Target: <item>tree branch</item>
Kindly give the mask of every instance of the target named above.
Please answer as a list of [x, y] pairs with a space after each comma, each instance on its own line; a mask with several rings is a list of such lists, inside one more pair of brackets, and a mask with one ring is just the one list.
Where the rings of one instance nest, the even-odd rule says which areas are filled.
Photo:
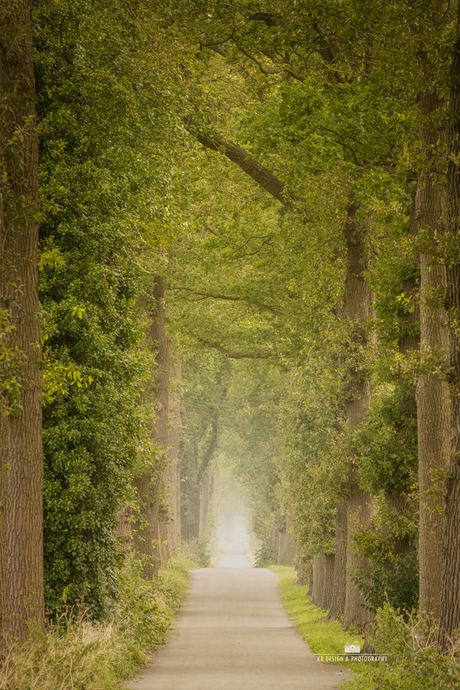
[[[279, 67], [276, 62], [272, 60], [275, 66], [271, 68], [263, 66], [261, 62], [256, 58], [243, 49], [239, 44], [235, 44], [239, 51], [258, 66], [261, 72], [265, 75], [288, 74], [294, 78], [302, 83], [305, 81], [302, 77], [293, 71], [292, 66], [288, 61], [284, 60], [285, 65]], [[288, 67], [285, 66], [287, 63]]]
[[273, 26], [280, 25], [284, 23], [284, 18], [280, 15], [274, 15], [266, 13], [259, 12], [259, 13], [252, 14], [248, 16], [248, 19], [254, 21], [262, 21], [268, 26]]
[[198, 291], [185, 287], [170, 287], [169, 290], [182, 290], [188, 292], [189, 294], [198, 296], [204, 299], [215, 299], [229, 301], [241, 301], [252, 305], [275, 314], [280, 311], [269, 305], [255, 301], [252, 301], [243, 297], [231, 295], [227, 295], [212, 293]]
[[258, 162], [250, 153], [240, 146], [232, 142], [228, 142], [216, 134], [204, 133], [195, 122], [188, 120], [184, 123], [188, 130], [204, 147], [217, 152], [222, 153], [230, 160], [240, 167], [243, 171], [288, 209], [294, 210], [298, 201], [294, 195], [290, 192], [285, 183], [280, 180], [267, 168]]
[[273, 353], [254, 353], [236, 352], [230, 351], [225, 348], [217, 343], [211, 342], [195, 336], [199, 343], [203, 345], [204, 347], [208, 347], [216, 350], [222, 354], [226, 357], [232, 359], [270, 359], [276, 355]]

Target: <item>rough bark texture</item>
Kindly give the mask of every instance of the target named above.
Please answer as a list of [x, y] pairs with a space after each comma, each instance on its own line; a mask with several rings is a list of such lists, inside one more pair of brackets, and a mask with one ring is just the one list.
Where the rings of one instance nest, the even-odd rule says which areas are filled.
[[[366, 341], [364, 326], [370, 314], [370, 289], [365, 273], [367, 269], [366, 232], [356, 220], [357, 205], [351, 204], [348, 210], [348, 217], [345, 229], [345, 236], [347, 256], [347, 272], [345, 284], [344, 313], [346, 319], [353, 329], [353, 346], [365, 345]], [[357, 569], [362, 569], [368, 566], [367, 561], [352, 550], [352, 540], [355, 530], [369, 524], [372, 515], [371, 506], [372, 497], [360, 488], [356, 469], [354, 465], [349, 470], [350, 497], [347, 502], [347, 572]], [[352, 429], [357, 427], [362, 421], [364, 412], [369, 403], [370, 396], [368, 383], [355, 365], [350, 364], [348, 371], [347, 397], [345, 403], [347, 425]], [[369, 618], [369, 613], [362, 607], [363, 599], [347, 574], [346, 582], [343, 624], [347, 628], [366, 622]]]
[[323, 607], [325, 587], [325, 557], [320, 555], [313, 555], [312, 561], [313, 565], [313, 580], [311, 592], [311, 600], [313, 604], [319, 607]]
[[325, 580], [323, 600], [322, 604], [322, 608], [329, 610], [332, 602], [333, 589], [334, 581], [335, 559], [335, 554], [329, 554], [324, 556], [325, 564]]
[[168, 452], [169, 462], [166, 472], [166, 482], [168, 486], [169, 493], [167, 526], [168, 532], [167, 536], [169, 557], [177, 557], [178, 539], [178, 535], [180, 531], [180, 523], [178, 519], [180, 512], [178, 506], [179, 485], [178, 468], [178, 454], [181, 436], [181, 412], [180, 408], [181, 400], [180, 381], [181, 383], [181, 365], [178, 361], [171, 370], [171, 381], [174, 382], [174, 390], [170, 404], [170, 425], [168, 438], [169, 442]]
[[[16, 156], [2, 161], [1, 196], [7, 200], [1, 214], [0, 242], [2, 297], [1, 308], [9, 312], [13, 329], [8, 336], [10, 346], [23, 354], [20, 370], [21, 389], [18, 414], [8, 416], [7, 531], [9, 605], [12, 634], [22, 640], [28, 635], [27, 621], [30, 617], [42, 621], [44, 616], [43, 569], [43, 525], [42, 376], [36, 365], [41, 356], [40, 345], [37, 256], [38, 242], [38, 222], [35, 217], [38, 204], [38, 143], [36, 131], [34, 98], [35, 92], [29, 3], [25, 0], [4, 3], [0, 9], [1, 57], [1, 139], [19, 135]], [[5, 299], [14, 295], [15, 301], [8, 305]], [[10, 283], [10, 296], [5, 286]]]
[[447, 230], [456, 241], [457, 253], [448, 263], [447, 278], [446, 307], [448, 311], [450, 331], [450, 364], [452, 368], [451, 381], [452, 404], [451, 411], [451, 443], [447, 485], [445, 515], [445, 528], [443, 544], [443, 570], [442, 589], [440, 609], [439, 646], [441, 652], [447, 651], [454, 632], [460, 630], [460, 438], [460, 261], [458, 255], [458, 249], [460, 214], [460, 170], [458, 164], [460, 149], [460, 3], [458, 7], [457, 37], [453, 53], [450, 104], [450, 125], [448, 131], [449, 156], [447, 196]]
[[153, 476], [149, 473], [145, 473], [134, 482], [141, 508], [139, 518], [133, 526], [133, 542], [136, 555], [145, 559], [144, 574], [147, 579], [154, 579], [163, 562], [160, 527], [160, 494], [164, 471], [167, 464], [168, 432], [169, 363], [169, 345], [166, 335], [163, 312], [164, 302], [164, 284], [161, 275], [153, 278], [153, 287], [150, 307], [151, 321], [148, 336], [149, 344], [155, 354], [156, 367], [153, 387], [153, 391], [147, 390], [145, 394], [147, 400], [153, 398], [155, 417], [150, 431], [153, 444], [161, 450], [161, 458]]
[[7, 504], [7, 479], [8, 453], [8, 417], [0, 415], [0, 665], [1, 665], [3, 650], [6, 645], [10, 629], [9, 584], [8, 567], [7, 524], [8, 507]]
[[[435, 374], [424, 372], [417, 385], [417, 410], [419, 465], [420, 514], [419, 541], [420, 589], [420, 608], [437, 618], [439, 613], [442, 572], [442, 548], [444, 525], [444, 474], [447, 469], [450, 439], [450, 409], [448, 385]], [[433, 265], [433, 257], [425, 253], [421, 257], [420, 340], [421, 360], [429, 362], [432, 356], [441, 363], [447, 359], [448, 335], [445, 310], [442, 304], [446, 284], [445, 267]], [[445, 194], [439, 176], [430, 172], [420, 177], [416, 200], [416, 218], [419, 234], [428, 239], [433, 239], [440, 232], [444, 213]], [[442, 104], [434, 93], [426, 93], [421, 96], [419, 103], [421, 147], [427, 152], [427, 165], [434, 166], [431, 158], [440, 138], [440, 133], [432, 123], [432, 118], [438, 114]]]
[[332, 598], [328, 618], [333, 619], [342, 619], [345, 605], [346, 580], [347, 542], [347, 506], [346, 502], [337, 503], [336, 521], [335, 544], [334, 572]]

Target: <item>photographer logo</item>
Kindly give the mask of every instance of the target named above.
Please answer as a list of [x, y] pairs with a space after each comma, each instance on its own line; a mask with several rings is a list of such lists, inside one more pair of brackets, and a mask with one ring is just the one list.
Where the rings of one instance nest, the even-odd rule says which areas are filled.
[[359, 654], [361, 650], [360, 644], [358, 642], [354, 642], [350, 644], [345, 644], [345, 654]]

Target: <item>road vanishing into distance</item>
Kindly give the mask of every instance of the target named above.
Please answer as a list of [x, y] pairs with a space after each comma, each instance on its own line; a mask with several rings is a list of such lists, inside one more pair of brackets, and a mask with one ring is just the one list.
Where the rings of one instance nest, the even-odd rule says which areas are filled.
[[344, 681], [348, 675], [346, 669], [318, 662], [284, 610], [279, 594], [279, 577], [269, 570], [252, 568], [240, 543], [226, 545], [217, 568], [203, 568], [192, 572], [192, 584], [183, 609], [175, 625], [176, 633], [153, 655], [151, 663], [123, 685], [126, 690], [330, 690]]

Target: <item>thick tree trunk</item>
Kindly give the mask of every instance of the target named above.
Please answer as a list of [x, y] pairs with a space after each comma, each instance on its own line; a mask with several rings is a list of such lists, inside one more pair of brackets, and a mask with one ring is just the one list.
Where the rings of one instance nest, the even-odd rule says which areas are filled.
[[322, 607], [324, 602], [325, 582], [325, 557], [320, 555], [313, 555], [312, 561], [313, 565], [313, 583], [311, 591], [311, 598], [312, 602], [315, 606]]
[[[347, 572], [357, 569], [365, 569], [369, 567], [368, 561], [352, 550], [352, 537], [355, 530], [366, 526], [370, 524], [372, 516], [371, 503], [371, 497], [359, 487], [356, 473], [352, 470], [349, 475], [349, 479], [352, 492], [347, 504], [348, 514], [348, 523], [349, 527], [348, 538]], [[363, 608], [364, 601], [358, 590], [352, 583], [348, 575], [346, 585], [346, 595], [343, 622], [344, 627], [354, 627], [359, 624], [367, 622], [370, 618], [369, 612]]]
[[9, 458], [8, 445], [8, 417], [0, 415], [0, 667], [1, 667], [3, 651], [6, 646], [10, 631], [9, 579], [8, 570], [7, 515], [8, 515], [7, 496], [7, 470]]
[[171, 404], [170, 405], [170, 426], [168, 439], [169, 443], [168, 451], [169, 463], [166, 473], [166, 481], [169, 491], [168, 514], [167, 524], [168, 534], [167, 536], [169, 557], [176, 557], [178, 552], [179, 518], [180, 512], [178, 506], [179, 487], [178, 470], [178, 454], [181, 436], [181, 413], [180, 409], [181, 397], [180, 385], [181, 379], [181, 365], [178, 361], [171, 370], [171, 379], [174, 383], [174, 390]]
[[329, 610], [331, 606], [332, 601], [334, 581], [335, 561], [335, 554], [329, 554], [324, 556], [325, 562], [325, 578], [324, 595], [322, 604], [322, 608]]
[[336, 521], [335, 544], [334, 573], [332, 598], [328, 618], [331, 619], [341, 619], [344, 613], [346, 584], [347, 538], [347, 506], [346, 502], [337, 503]]
[[[0, 93], [2, 110], [0, 114], [2, 142], [17, 137], [16, 156], [1, 160], [0, 195], [6, 201], [0, 219], [1, 294], [3, 298], [0, 307], [9, 318], [12, 329], [8, 336], [8, 345], [22, 355], [17, 381], [21, 381], [20, 398], [16, 402], [16, 413], [7, 417], [8, 439], [6, 446], [8, 454], [7, 489], [7, 575], [4, 566], [0, 572], [8, 578], [11, 633], [23, 641], [28, 635], [27, 619], [44, 620], [43, 565], [43, 516], [42, 377], [36, 363], [41, 358], [40, 345], [37, 256], [38, 244], [38, 144], [35, 121], [35, 86], [33, 69], [30, 6], [26, 0], [4, 2], [0, 16], [1, 75]], [[15, 404], [8, 392], [1, 391], [5, 405]], [[9, 306], [5, 298], [15, 297]], [[0, 588], [5, 592], [5, 582]]]
[[145, 473], [133, 482], [137, 492], [137, 498], [140, 504], [139, 511], [139, 516], [134, 523], [132, 532], [135, 557], [143, 560], [143, 564], [144, 575], [147, 580], [153, 580], [156, 572], [155, 565], [156, 552], [154, 546], [154, 542], [157, 537], [156, 533], [153, 529], [153, 522], [151, 497], [152, 493], [150, 473]]
[[[417, 384], [417, 406], [420, 508], [419, 556], [420, 572], [420, 609], [436, 618], [439, 614], [442, 573], [442, 548], [444, 525], [444, 476], [448, 464], [450, 437], [450, 406], [448, 385], [435, 374], [424, 373]], [[420, 349], [422, 360], [428, 362], [434, 357], [442, 363], [446, 361], [449, 343], [445, 309], [442, 304], [446, 283], [445, 266], [436, 266], [431, 255], [424, 253], [421, 257], [420, 338]], [[430, 172], [420, 177], [416, 200], [416, 215], [419, 234], [424, 237], [433, 240], [440, 231], [443, 219], [445, 194], [440, 179]], [[419, 102], [421, 145], [429, 157], [438, 145], [440, 134], [430, 120], [438, 116], [443, 104], [434, 93], [424, 93]], [[433, 165], [430, 159], [426, 166]]]
[[458, 164], [460, 151], [460, 2], [458, 8], [457, 37], [453, 52], [450, 103], [450, 125], [448, 131], [449, 155], [447, 197], [447, 212], [448, 232], [453, 240], [454, 254], [447, 263], [447, 280], [446, 307], [449, 317], [450, 339], [451, 390], [452, 396], [451, 419], [451, 443], [447, 485], [445, 516], [445, 528], [443, 544], [443, 572], [439, 632], [439, 647], [441, 652], [447, 651], [455, 632], [460, 630], [460, 453], [460, 263], [457, 252], [460, 235], [460, 169]]
[[[370, 288], [365, 274], [368, 266], [365, 231], [356, 220], [357, 206], [350, 203], [345, 231], [347, 258], [347, 272], [345, 284], [344, 314], [353, 331], [352, 338], [354, 348], [363, 347], [366, 343], [365, 326], [370, 314]], [[368, 567], [368, 562], [352, 550], [354, 531], [369, 524], [372, 516], [371, 506], [372, 497], [360, 488], [356, 469], [354, 465], [349, 470], [350, 495], [347, 504], [347, 572]], [[352, 430], [361, 424], [364, 412], [369, 403], [369, 386], [362, 372], [352, 363], [349, 367], [347, 393], [345, 404], [347, 424]], [[364, 601], [347, 573], [343, 624], [346, 628], [366, 622], [369, 618], [369, 614], [362, 606]]]
[[[164, 285], [162, 276], [156, 276], [153, 280], [151, 315], [151, 323], [148, 335], [150, 346], [155, 353], [156, 369], [155, 369], [153, 398], [155, 413], [155, 418], [150, 431], [154, 445], [161, 449], [161, 456], [153, 476], [149, 473], [145, 473], [134, 482], [140, 504], [140, 516], [134, 525], [134, 545], [136, 554], [145, 560], [144, 572], [147, 579], [154, 579], [163, 563], [160, 524], [160, 507], [162, 482], [167, 462], [168, 434], [169, 365], [169, 345], [166, 335], [163, 312], [164, 302]], [[147, 392], [145, 397], [149, 397], [151, 393]]]

